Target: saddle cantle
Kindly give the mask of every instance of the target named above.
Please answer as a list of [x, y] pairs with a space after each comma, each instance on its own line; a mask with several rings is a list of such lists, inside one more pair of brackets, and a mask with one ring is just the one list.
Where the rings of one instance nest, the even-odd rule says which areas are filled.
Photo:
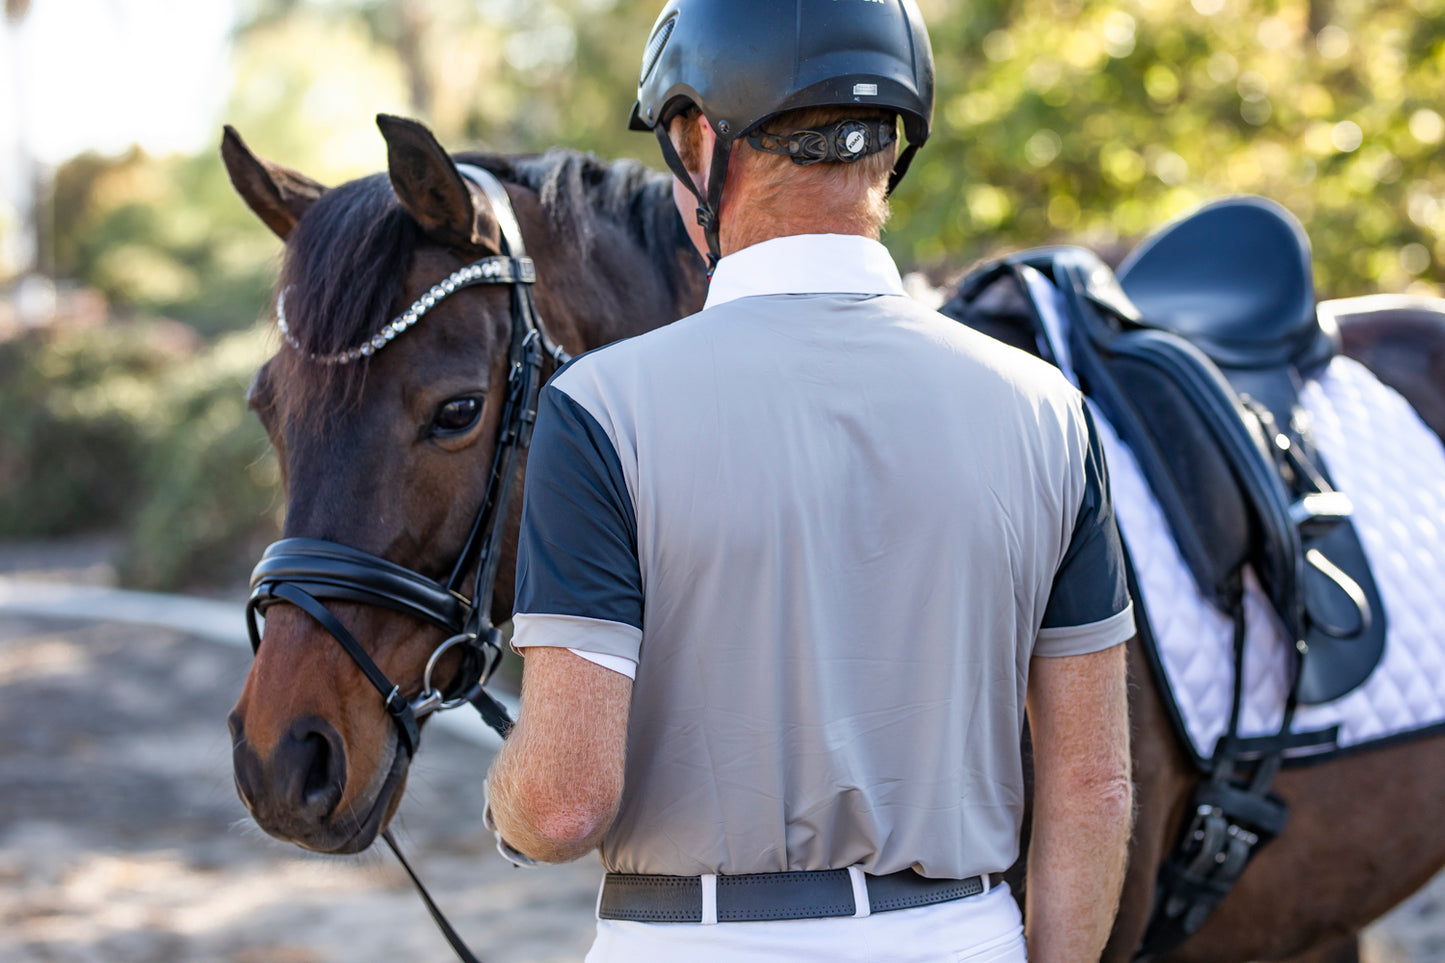
[[1316, 309], [1308, 240], [1298, 222], [1281, 207], [1258, 197], [1233, 197], [1209, 205], [1144, 241], [1116, 270], [1120, 285], [1151, 327], [1170, 331], [1188, 340], [1221, 367], [1247, 369], [1291, 366], [1307, 374], [1323, 366], [1338, 350], [1338, 331], [1330, 317], [1321, 317]]

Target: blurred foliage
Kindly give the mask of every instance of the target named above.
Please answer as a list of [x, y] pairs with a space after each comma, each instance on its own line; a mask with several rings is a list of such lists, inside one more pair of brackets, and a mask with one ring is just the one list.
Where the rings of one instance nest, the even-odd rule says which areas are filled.
[[[1116, 252], [1210, 197], [1239, 192], [1260, 193], [1285, 205], [1303, 221], [1314, 245], [1318, 287], [1323, 297], [1396, 290], [1440, 295], [1445, 277], [1445, 0], [918, 0], [930, 24], [939, 76], [934, 134], [898, 193], [885, 239], [902, 265], [945, 277], [1002, 250], [1066, 241]], [[271, 522], [274, 467], [240, 398], [262, 340], [253, 332], [217, 341], [266, 315], [281, 244], [235, 198], [215, 150], [192, 157], [78, 157], [55, 173], [51, 247], [56, 273], [103, 291], [122, 315], [179, 318], [213, 343], [176, 361], [158, 327], [141, 325], [0, 345], [0, 534], [37, 533], [119, 524], [133, 532], [131, 578], [151, 584], [173, 583]], [[232, 47], [234, 84], [223, 121], [233, 124], [259, 154], [332, 184], [383, 167], [386, 152], [372, 120], [379, 111], [424, 119], [448, 146], [527, 152], [559, 144], [662, 166], [652, 137], [626, 131], [641, 50], [662, 0], [246, 0]]]
[[1325, 296], [1406, 290], [1438, 295], [1445, 278], [1445, 118], [1445, 0], [1127, 0], [1108, 4], [1083, 0], [998, 0], [969, 3], [967, 15], [936, 15], [930, 20], [940, 79], [935, 138], [921, 155], [919, 177], [900, 192], [893, 243], [904, 261], [948, 264], [989, 253], [999, 242], [1014, 248], [1063, 239], [1105, 248], [1133, 240], [1209, 198], [1232, 193], [1258, 193], [1284, 204], [1302, 220], [1313, 242], [1318, 287]]
[[270, 289], [278, 260], [277, 244], [244, 208], [239, 208], [224, 171], [212, 156], [153, 158], [135, 149], [119, 159], [84, 155], [59, 168], [54, 181], [52, 206], [55, 235], [51, 247], [56, 273], [99, 290], [123, 310], [162, 315], [187, 322], [208, 335], [252, 325]]
[[246, 408], [244, 392], [270, 340], [260, 328], [231, 334], [206, 347], [189, 328], [170, 321], [31, 332], [0, 344], [0, 534], [35, 536], [104, 529], [128, 532], [122, 576], [130, 583], [160, 588], [241, 577], [277, 524], [278, 474], [262, 428]]
[[[977, 0], [966, 5], [919, 0], [931, 27], [939, 80], [934, 135], [898, 196], [887, 240], [904, 267], [958, 268], [998, 250], [1064, 240], [1108, 248], [1128, 243], [1208, 198], [1239, 192], [1260, 193], [1299, 215], [1313, 240], [1320, 288], [1327, 295], [1407, 290], [1439, 294], [1445, 281], [1445, 0]], [[385, 154], [372, 117], [382, 110], [419, 116], [448, 144], [530, 152], [558, 144], [660, 164], [653, 139], [624, 129], [634, 94], [638, 56], [660, 2], [636, 0], [251, 0], [232, 47], [235, 84], [225, 116], [262, 154], [331, 184], [383, 166]], [[54, 252], [59, 273], [97, 286], [119, 304], [179, 317], [210, 333], [248, 325], [263, 305], [278, 245], [231, 194], [215, 153], [193, 158], [77, 158], [56, 179]]]

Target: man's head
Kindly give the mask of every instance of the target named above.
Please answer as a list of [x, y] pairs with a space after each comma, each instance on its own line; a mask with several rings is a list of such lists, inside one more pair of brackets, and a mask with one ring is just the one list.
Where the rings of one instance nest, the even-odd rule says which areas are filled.
[[[671, 0], [656, 23], [644, 55], [632, 129], [657, 131], [668, 164], [698, 200], [708, 246], [718, 255], [720, 230], [727, 234], [730, 251], [778, 234], [832, 230], [876, 236], [886, 214], [886, 196], [929, 133], [933, 94], [933, 64], [927, 34], [913, 0]], [[909, 145], [899, 155], [897, 141], [899, 120]]]

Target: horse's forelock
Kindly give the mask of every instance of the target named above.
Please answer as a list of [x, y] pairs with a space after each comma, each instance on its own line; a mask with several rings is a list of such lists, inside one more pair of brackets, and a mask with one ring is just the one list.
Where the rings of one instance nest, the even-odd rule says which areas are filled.
[[[307, 353], [326, 355], [342, 352], [367, 340], [389, 322], [401, 295], [407, 267], [425, 235], [396, 199], [386, 174], [376, 174], [328, 190], [306, 213], [289, 237], [280, 282], [288, 327]], [[470, 153], [458, 155], [456, 160], [484, 167], [503, 179], [537, 191], [553, 242], [584, 261], [605, 224], [634, 238], [646, 264], [663, 274], [667, 289], [676, 296], [688, 280], [680, 269], [676, 251], [688, 242], [673, 206], [670, 179], [633, 161], [604, 162], [589, 154], [555, 148], [541, 155], [509, 156]], [[345, 366], [313, 363], [289, 346], [282, 346], [274, 374], [287, 400], [287, 419], [316, 431], [324, 429], [324, 419], [358, 397], [368, 367], [365, 359]]]
[[280, 283], [286, 294], [286, 314], [292, 332], [308, 352], [329, 355], [355, 345], [390, 320], [386, 313], [399, 297], [405, 267], [421, 237], [421, 230], [397, 201], [385, 174], [356, 180], [328, 192], [314, 204], [289, 237]]
[[[290, 332], [307, 354], [334, 355], [367, 340], [391, 320], [391, 308], [399, 300], [406, 270], [422, 237], [420, 228], [398, 203], [386, 174], [377, 174], [341, 185], [327, 192], [310, 208], [289, 236], [278, 288], [284, 293], [285, 316]], [[314, 363], [289, 346], [282, 346], [277, 376], [284, 381], [289, 419], [311, 421], [317, 429], [324, 414], [358, 394], [366, 365], [326, 365]]]

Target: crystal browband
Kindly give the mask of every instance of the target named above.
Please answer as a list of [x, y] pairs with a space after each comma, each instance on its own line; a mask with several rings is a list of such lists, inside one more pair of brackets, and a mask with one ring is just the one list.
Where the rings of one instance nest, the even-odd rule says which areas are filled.
[[467, 287], [484, 284], [534, 283], [536, 278], [535, 266], [530, 258], [495, 256], [478, 260], [458, 270], [433, 286], [421, 296], [404, 312], [385, 326], [366, 342], [338, 353], [323, 355], [306, 351], [291, 331], [285, 315], [284, 300], [287, 288], [278, 293], [276, 308], [278, 326], [286, 343], [312, 362], [325, 365], [346, 365], [370, 356], [384, 347], [398, 335], [412, 326], [448, 295]]

